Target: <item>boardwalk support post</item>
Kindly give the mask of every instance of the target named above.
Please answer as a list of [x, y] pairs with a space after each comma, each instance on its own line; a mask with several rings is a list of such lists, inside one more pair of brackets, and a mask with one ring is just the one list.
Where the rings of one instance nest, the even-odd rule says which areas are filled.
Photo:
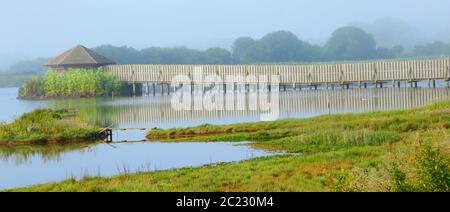
[[167, 83], [167, 95], [170, 96], [170, 83]]
[[156, 89], [155, 84], [157, 83], [152, 82], [152, 94], [154, 97], [156, 93]]
[[446, 68], [445, 80], [444, 80], [446, 83], [446, 87], [449, 88], [450, 86], [449, 82], [450, 84], [450, 68], [448, 65]]

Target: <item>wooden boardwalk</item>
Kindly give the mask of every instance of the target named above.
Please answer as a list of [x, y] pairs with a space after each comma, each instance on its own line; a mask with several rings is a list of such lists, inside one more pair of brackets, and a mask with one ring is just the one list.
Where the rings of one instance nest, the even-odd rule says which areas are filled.
[[[384, 83], [400, 84], [400, 82], [408, 82], [413, 86], [417, 86], [417, 82], [421, 81], [428, 80], [431, 86], [435, 86], [436, 80], [442, 80], [448, 82], [450, 79], [450, 59], [425, 59], [421, 60], [374, 61], [339, 64], [319, 64], [297, 65], [113, 65], [105, 66], [104, 69], [112, 73], [122, 81], [134, 84], [137, 83], [142, 83], [147, 93], [150, 91], [150, 82], [154, 92], [156, 83], [160, 86], [181, 83], [181, 81], [177, 81], [176, 76], [182, 75], [187, 76], [192, 80], [194, 78], [196, 71], [202, 70], [203, 76], [212, 75], [217, 76], [224, 82], [217, 82], [217, 79], [211, 79], [205, 78], [198, 82], [191, 81], [191, 85], [198, 84], [212, 84], [223, 83], [224, 87], [228, 84], [244, 84], [248, 85], [269, 83], [273, 82], [273, 76], [279, 76], [279, 85], [284, 86], [288, 85], [296, 87], [307, 86], [327, 86], [341, 85], [349, 87], [350, 84], [358, 84], [362, 87], [372, 84], [382, 87]], [[244, 78], [237, 78], [229, 82], [229, 76], [241, 76]]]

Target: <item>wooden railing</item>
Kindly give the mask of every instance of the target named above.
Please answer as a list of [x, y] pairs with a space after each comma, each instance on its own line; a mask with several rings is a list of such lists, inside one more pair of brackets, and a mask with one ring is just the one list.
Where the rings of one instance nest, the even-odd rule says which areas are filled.
[[[248, 84], [265, 83], [273, 82], [271, 77], [277, 75], [279, 78], [279, 84], [298, 85], [343, 84], [360, 83], [377, 83], [402, 81], [415, 82], [425, 80], [443, 80], [448, 81], [450, 77], [450, 59], [425, 59], [423, 60], [381, 61], [376, 61], [342, 64], [320, 64], [298, 65], [115, 65], [105, 66], [104, 69], [112, 73], [122, 81], [132, 83], [146, 83], [150, 82], [159, 83], [165, 83], [176, 82], [175, 77], [179, 75], [183, 75], [188, 77], [192, 80], [196, 71], [201, 71], [203, 76], [210, 75], [214, 75], [218, 76], [225, 81], [228, 76], [243, 76], [244, 81], [237, 81], [234, 83], [244, 83]], [[214, 83], [204, 78], [201, 83]], [[268, 76], [268, 78], [263, 78], [258, 76]], [[247, 76], [257, 76], [252, 78]]]

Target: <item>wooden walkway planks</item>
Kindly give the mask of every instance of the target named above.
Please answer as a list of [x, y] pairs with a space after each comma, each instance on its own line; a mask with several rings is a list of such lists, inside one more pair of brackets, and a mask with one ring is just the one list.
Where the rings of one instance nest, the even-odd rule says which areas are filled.
[[[104, 69], [114, 74], [122, 81], [132, 83], [144, 83], [148, 82], [163, 83], [176, 82], [174, 80], [176, 76], [181, 75], [187, 76], [192, 80], [196, 71], [202, 70], [203, 76], [212, 75], [217, 75], [223, 80], [229, 79], [229, 76], [242, 76], [243, 80], [237, 78], [232, 82], [249, 84], [266, 83], [270, 82], [271, 75], [280, 75], [280, 84], [297, 85], [345, 84], [352, 83], [373, 83], [403, 81], [413, 82], [425, 80], [443, 80], [448, 81], [450, 77], [450, 59], [428, 59], [426, 60], [380, 61], [363, 62], [343, 64], [320, 64], [298, 65], [113, 65], [105, 66]], [[204, 78], [200, 83], [214, 83], [215, 79]], [[269, 77], [267, 78], [259, 77], [264, 75]], [[247, 76], [254, 76], [253, 78]]]

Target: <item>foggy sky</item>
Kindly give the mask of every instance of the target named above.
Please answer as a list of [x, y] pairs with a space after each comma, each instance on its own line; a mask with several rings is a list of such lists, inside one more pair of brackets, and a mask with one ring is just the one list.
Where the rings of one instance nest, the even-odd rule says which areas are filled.
[[382, 17], [393, 17], [401, 19], [431, 36], [446, 35], [450, 32], [450, 1], [446, 0], [315, 0], [159, 0], [69, 0], [16, 0], [12, 1], [2, 1], [0, 9], [0, 64], [8, 58], [23, 59], [44, 56], [53, 56], [77, 44], [83, 44], [89, 47], [93, 47], [103, 44], [126, 45], [138, 48], [153, 46], [184, 46], [202, 49], [213, 46], [229, 47], [234, 39], [240, 36], [249, 36], [258, 38], [271, 31], [282, 30], [292, 31], [302, 39], [319, 44], [327, 40], [335, 29], [355, 22], [370, 23]]

